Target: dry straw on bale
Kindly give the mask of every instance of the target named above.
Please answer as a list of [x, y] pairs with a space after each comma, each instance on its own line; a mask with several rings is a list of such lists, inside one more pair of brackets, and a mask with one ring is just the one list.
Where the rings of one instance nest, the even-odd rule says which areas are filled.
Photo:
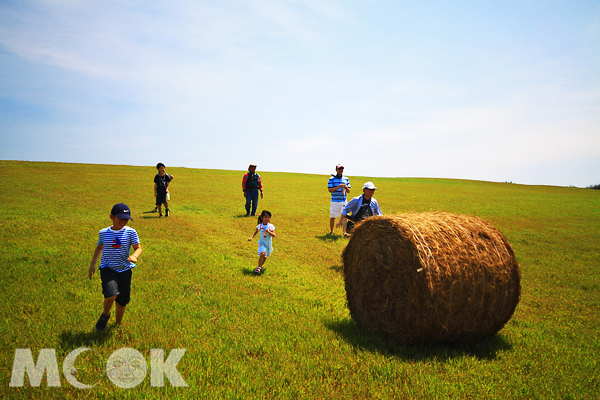
[[382, 335], [399, 343], [449, 342], [476, 339], [498, 332], [511, 317], [518, 303], [520, 294], [520, 272], [512, 248], [498, 230], [490, 224], [476, 217], [439, 212], [435, 213], [412, 213], [395, 216], [380, 216], [369, 218], [357, 225], [348, 244], [343, 253], [344, 275], [349, 310], [359, 327]]

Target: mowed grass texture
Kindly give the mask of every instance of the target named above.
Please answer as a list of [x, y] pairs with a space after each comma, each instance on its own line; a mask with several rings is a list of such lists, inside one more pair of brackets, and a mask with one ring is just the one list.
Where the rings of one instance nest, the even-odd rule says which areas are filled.
[[[0, 161], [2, 187], [0, 206], [2, 220], [0, 260], [4, 301], [0, 307], [0, 398], [178, 398], [237, 399], [241, 398], [326, 399], [370, 398], [467, 399], [597, 399], [600, 392], [600, 332], [598, 328], [600, 309], [600, 190], [437, 179], [356, 177], [348, 171], [355, 197], [365, 181], [372, 180], [378, 188], [375, 195], [385, 214], [430, 211], [475, 215], [489, 221], [503, 233], [513, 247], [521, 268], [522, 296], [514, 316], [498, 334], [479, 341], [460, 344], [399, 346], [359, 330], [348, 314], [340, 256], [348, 240], [328, 236], [329, 196], [326, 186], [329, 170], [320, 175], [263, 172], [259, 169], [266, 190], [258, 208], [271, 210], [276, 228], [275, 250], [262, 276], [255, 276], [257, 241], [247, 242], [256, 224], [256, 218], [245, 218], [241, 185], [243, 171], [205, 170], [167, 167], [167, 172], [176, 176], [171, 188], [171, 217], [161, 219], [147, 212], [153, 208], [153, 167], [141, 167]], [[109, 210], [116, 202], [126, 202], [134, 213], [130, 226], [138, 231], [144, 251], [133, 273], [132, 302], [128, 305], [121, 331], [109, 328], [104, 334], [93, 331], [102, 303], [99, 273], [90, 281], [86, 273], [100, 229], [110, 225]], [[48, 388], [45, 377], [39, 387], [31, 387], [27, 375], [23, 387], [9, 387], [16, 348], [31, 349], [35, 360], [41, 349], [56, 349], [62, 386]], [[126, 347], [140, 351], [148, 361], [148, 374], [143, 382], [130, 390], [117, 387], [106, 377], [106, 361], [113, 352]], [[150, 386], [150, 349], [165, 349], [166, 354], [177, 348], [187, 349], [177, 368], [189, 387], [172, 387], [165, 377], [165, 387]], [[62, 374], [62, 362], [68, 353], [80, 347], [93, 348], [77, 359], [77, 379], [95, 387], [83, 390], [71, 386]]]

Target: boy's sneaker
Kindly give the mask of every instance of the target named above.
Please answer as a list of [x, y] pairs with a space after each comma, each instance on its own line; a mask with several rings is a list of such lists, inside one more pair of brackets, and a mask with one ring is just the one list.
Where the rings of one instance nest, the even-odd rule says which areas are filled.
[[261, 267], [259, 267], [261, 266], [257, 267], [254, 271], [256, 274], [260, 274], [261, 272]]
[[156, 213], [158, 210], [156, 206], [151, 212], [152, 213]]
[[164, 215], [161, 213], [159, 213], [159, 217], [162, 217]]
[[107, 323], [110, 317], [110, 315], [105, 315], [103, 312], [97, 322], [95, 327], [97, 331], [103, 331], [106, 329]]
[[170, 213], [170, 210], [166, 210], [165, 215], [165, 217], [169, 217]]

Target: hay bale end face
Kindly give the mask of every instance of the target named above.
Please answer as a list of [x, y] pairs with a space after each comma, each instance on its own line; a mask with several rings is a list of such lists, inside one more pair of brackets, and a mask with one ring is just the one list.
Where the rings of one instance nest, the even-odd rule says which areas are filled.
[[412, 213], [395, 216], [378, 216], [369, 218], [357, 225], [342, 255], [345, 284], [349, 311], [359, 327], [382, 335], [398, 343], [454, 342], [476, 339], [498, 332], [511, 317], [519, 301], [520, 293], [520, 272], [511, 246], [494, 226], [476, 217], [439, 212], [435, 213]]

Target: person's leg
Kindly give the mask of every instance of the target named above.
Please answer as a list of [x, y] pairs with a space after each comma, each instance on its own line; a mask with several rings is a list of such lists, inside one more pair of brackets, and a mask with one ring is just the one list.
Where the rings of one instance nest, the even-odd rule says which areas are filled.
[[250, 192], [246, 192], [246, 201], [245, 205], [246, 215], [249, 215], [250, 213], [251, 200], [252, 200]]
[[258, 204], [259, 193], [257, 189], [256, 191], [253, 192], [252, 197], [252, 210], [251, 215], [254, 216], [255, 216]]
[[112, 306], [117, 297], [119, 293], [118, 277], [118, 273], [113, 270], [109, 268], [100, 268], [100, 272], [102, 288], [102, 292], [104, 296], [103, 309], [103, 314], [106, 316], [110, 316]]
[[345, 227], [345, 236], [347, 236], [352, 233], [352, 232], [354, 225], [354, 221], [350, 219], [346, 219], [344, 227]]
[[116, 304], [116, 325], [120, 325], [125, 312], [126, 306], [122, 306], [118, 303], [114, 303]]
[[103, 312], [97, 322], [95, 327], [97, 331], [104, 331], [110, 318], [110, 314], [112, 306], [117, 296], [112, 296], [104, 299], [103, 308]]
[[168, 217], [170, 213], [170, 208], [169, 210], [168, 202], [165, 201], [164, 203], [165, 209], [165, 216]]
[[120, 278], [119, 273], [107, 267], [100, 269], [102, 288], [102, 292], [104, 296], [103, 311], [96, 325], [96, 330], [100, 331], [104, 331], [109, 320], [113, 303], [114, 303], [119, 295], [119, 284]]
[[253, 271], [256, 273], [260, 273], [263, 265], [265, 261], [266, 257], [266, 253], [264, 252], [260, 252], [259, 254], [258, 265], [256, 269]]
[[261, 267], [262, 268], [265, 263], [267, 258], [265, 253], [261, 253], [261, 255], [259, 259], [259, 267]]
[[132, 269], [125, 271], [118, 274], [119, 294], [116, 298], [115, 302], [116, 314], [116, 326], [120, 325], [125, 312], [126, 306], [129, 303], [131, 295], [131, 291]]
[[341, 217], [341, 213], [343, 208], [345, 204], [344, 202], [331, 202], [330, 205], [330, 234], [333, 235], [334, 233], [335, 224], [335, 220], [340, 217]]
[[159, 190], [157, 193], [157, 197], [156, 204], [158, 209], [159, 215], [160, 216], [162, 216], [162, 205], [165, 204], [165, 207], [168, 208], [166, 204], [166, 191]]
[[112, 306], [117, 296], [116, 295], [104, 299], [103, 308], [103, 314], [110, 317]]

